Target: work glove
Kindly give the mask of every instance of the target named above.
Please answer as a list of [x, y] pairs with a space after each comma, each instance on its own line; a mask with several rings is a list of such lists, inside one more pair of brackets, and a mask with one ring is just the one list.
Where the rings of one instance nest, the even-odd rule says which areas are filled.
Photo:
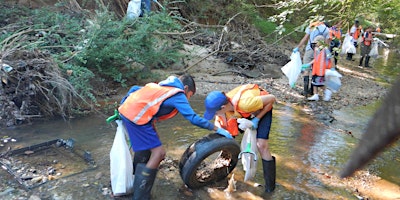
[[252, 128], [255, 129], [257, 129], [258, 128], [258, 124], [260, 119], [256, 117], [254, 117], [251, 121], [253, 124]]
[[245, 118], [239, 118], [238, 120], [237, 118], [237, 122], [240, 124], [238, 125], [239, 129], [240, 129], [244, 131], [248, 128], [252, 128], [253, 124], [253, 122]]
[[310, 68], [311, 64], [309, 63], [305, 63], [307, 64], [303, 64], [301, 69], [304, 70]]
[[293, 49], [293, 53], [297, 53], [299, 50], [299, 48], [297, 47]]
[[232, 135], [226, 130], [222, 128], [218, 128], [217, 131], [218, 134], [224, 136], [228, 138], [233, 139]]

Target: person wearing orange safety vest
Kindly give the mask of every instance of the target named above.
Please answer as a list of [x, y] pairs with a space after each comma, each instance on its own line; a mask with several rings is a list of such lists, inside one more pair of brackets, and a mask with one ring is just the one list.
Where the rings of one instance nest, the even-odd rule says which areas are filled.
[[[314, 55], [314, 59], [311, 63], [307, 63], [313, 65], [312, 72], [312, 85], [314, 93], [314, 95], [308, 98], [308, 100], [313, 101], [317, 101], [319, 100], [318, 89], [320, 87], [324, 87], [325, 85], [325, 71], [332, 68], [332, 55], [328, 48], [324, 43], [324, 38], [321, 36], [317, 36], [313, 42], [314, 44], [315, 42]], [[329, 101], [331, 97], [332, 92], [330, 90], [326, 88], [324, 92], [324, 96], [323, 100], [325, 101]]]
[[190, 105], [188, 101], [191, 96], [195, 94], [196, 88], [195, 83], [192, 77], [188, 75], [184, 75], [179, 77], [171, 76], [165, 80], [158, 83], [149, 83], [144, 86], [133, 86], [122, 100], [118, 110], [121, 119], [128, 133], [131, 145], [134, 152], [133, 167], [135, 176], [133, 190], [134, 190], [133, 199], [150, 199], [151, 190], [157, 173], [160, 162], [164, 159], [166, 153], [155, 127], [155, 122], [172, 118], [179, 112], [185, 119], [189, 120], [192, 124], [205, 129], [217, 131], [215, 132], [229, 138], [233, 138], [227, 130], [218, 127], [196, 114]]
[[[358, 47], [358, 38], [360, 37], [362, 30], [362, 26], [360, 25], [358, 20], [356, 19], [353, 26], [351, 27], [350, 32], [350, 36], [354, 37], [353, 38], [353, 43], [356, 48]], [[353, 60], [352, 59], [353, 54], [351, 53], [347, 53], [347, 58], [345, 59], [349, 60]]]
[[[275, 157], [271, 155], [268, 142], [272, 120], [272, 109], [273, 105], [276, 100], [274, 95], [270, 94], [265, 90], [261, 88], [256, 84], [245, 84], [237, 87], [225, 94], [223, 91], [213, 91], [208, 94], [205, 100], [205, 105], [206, 111], [204, 115], [204, 118], [209, 120], [216, 116], [215, 121], [216, 126], [225, 128], [236, 136], [238, 133], [238, 127], [242, 129], [251, 128], [257, 130], [257, 144], [258, 150], [262, 158], [263, 169], [265, 184], [265, 192], [271, 192], [275, 189], [276, 169]], [[242, 122], [238, 125], [238, 119], [246, 118], [250, 125], [249, 127], [242, 127]]]
[[[301, 47], [306, 44], [305, 49], [305, 51], [302, 59], [303, 63], [307, 63], [311, 62], [314, 58], [312, 43], [315, 37], [319, 36], [320, 35], [324, 36], [326, 38], [326, 42], [329, 42], [329, 29], [324, 22], [320, 21], [314, 21], [316, 22], [311, 22], [309, 26], [307, 26], [305, 30], [305, 34], [297, 46], [293, 49], [293, 53], [294, 53], [298, 52]], [[310, 85], [310, 78], [311, 66], [310, 66], [306, 68], [302, 68], [301, 71], [303, 78], [303, 89], [302, 93], [306, 98], [308, 95], [312, 95], [312, 91]]]
[[359, 67], [362, 67], [364, 56], [365, 58], [365, 62], [364, 66], [366, 67], [370, 67], [369, 64], [369, 62], [370, 58], [369, 53], [371, 50], [371, 45], [373, 40], [372, 27], [368, 27], [364, 33], [362, 37], [361, 48], [361, 52], [360, 54], [361, 56], [359, 64]]
[[334, 64], [337, 65], [337, 59], [339, 55], [339, 48], [341, 44], [341, 37], [342, 33], [340, 28], [341, 24], [342, 23], [338, 23], [338, 24], [333, 26], [329, 28], [329, 37], [330, 43], [329, 50], [333, 53], [334, 57]]

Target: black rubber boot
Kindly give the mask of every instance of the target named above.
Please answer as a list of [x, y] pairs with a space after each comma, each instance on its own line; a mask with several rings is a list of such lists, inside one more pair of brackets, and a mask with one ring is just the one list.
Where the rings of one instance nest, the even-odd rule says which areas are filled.
[[360, 59], [359, 66], [362, 66], [363, 61], [364, 57], [363, 55]]
[[153, 186], [156, 176], [158, 170], [157, 169], [153, 169], [147, 168], [145, 164], [141, 163], [138, 163], [135, 170], [136, 171], [135, 175], [134, 184], [134, 189], [133, 200], [150, 200], [151, 198], [151, 190]]
[[133, 174], [135, 174], [135, 171], [137, 164], [142, 163], [147, 163], [151, 155], [151, 151], [149, 150], [144, 150], [142, 151], [138, 151], [134, 153], [133, 166]]
[[346, 60], [350, 60], [351, 62], [352, 58], [352, 53], [347, 53], [347, 55]]
[[369, 64], [370, 56], [366, 56], [365, 63], [365, 67], [370, 67]]
[[304, 85], [303, 94], [306, 98], [309, 93], [309, 76], [304, 76], [303, 81], [304, 79]]
[[263, 167], [263, 171], [265, 183], [265, 192], [273, 192], [275, 188], [276, 172], [276, 163], [275, 158], [273, 155], [273, 160], [267, 161], [263, 159], [262, 161]]

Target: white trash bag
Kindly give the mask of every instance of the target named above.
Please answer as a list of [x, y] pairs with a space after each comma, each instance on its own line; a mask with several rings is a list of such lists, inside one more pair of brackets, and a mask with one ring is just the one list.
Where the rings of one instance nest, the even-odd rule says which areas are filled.
[[239, 159], [243, 160], [242, 161], [243, 169], [245, 172], [244, 181], [246, 181], [253, 180], [255, 176], [257, 169], [257, 151], [258, 153], [257, 145], [257, 141], [256, 137], [257, 131], [253, 129], [251, 129], [252, 125], [251, 121], [244, 118], [239, 118], [241, 119], [238, 119], [239, 126], [242, 130], [245, 129], [245, 132], [241, 142], [241, 152], [239, 155]]
[[343, 54], [351, 53], [354, 54], [356, 53], [356, 49], [354, 45], [354, 42], [353, 37], [348, 34], [346, 34], [344, 40], [341, 51], [340, 53]]
[[371, 49], [368, 55], [373, 58], [377, 58], [379, 54], [378, 51], [378, 41], [374, 41], [373, 40]]
[[127, 11], [127, 19], [134, 19], [140, 16], [141, 10], [141, 0], [130, 0], [128, 4]]
[[340, 89], [341, 85], [341, 79], [339, 79], [343, 76], [335, 70], [329, 69], [328, 68], [325, 72], [325, 86], [331, 90], [332, 92], [336, 92]]
[[293, 89], [295, 86], [295, 84], [301, 71], [302, 64], [301, 57], [299, 52], [295, 52], [297, 53], [292, 53], [290, 57], [291, 61], [289, 61], [286, 65], [281, 68], [282, 72], [284, 73], [289, 80], [289, 84]]
[[118, 124], [116, 133], [112, 147], [110, 151], [110, 174], [112, 191], [114, 196], [120, 196], [133, 193], [133, 186], [134, 180], [132, 160], [131, 154], [128, 147], [126, 139], [126, 130], [121, 120], [116, 120], [117, 126]]

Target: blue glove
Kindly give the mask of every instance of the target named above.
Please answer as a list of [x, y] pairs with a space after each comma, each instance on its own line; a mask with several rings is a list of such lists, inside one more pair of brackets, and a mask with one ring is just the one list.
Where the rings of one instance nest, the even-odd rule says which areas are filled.
[[222, 128], [218, 128], [217, 133], [228, 138], [233, 139], [232, 135], [226, 130]]
[[293, 53], [297, 53], [299, 50], [299, 48], [297, 47], [293, 49]]
[[253, 124], [252, 128], [255, 129], [257, 129], [258, 128], [258, 124], [260, 119], [256, 117], [254, 117], [251, 121]]
[[304, 70], [308, 68], [310, 68], [311, 64], [309, 63], [304, 64], [302, 66], [303, 71]]

